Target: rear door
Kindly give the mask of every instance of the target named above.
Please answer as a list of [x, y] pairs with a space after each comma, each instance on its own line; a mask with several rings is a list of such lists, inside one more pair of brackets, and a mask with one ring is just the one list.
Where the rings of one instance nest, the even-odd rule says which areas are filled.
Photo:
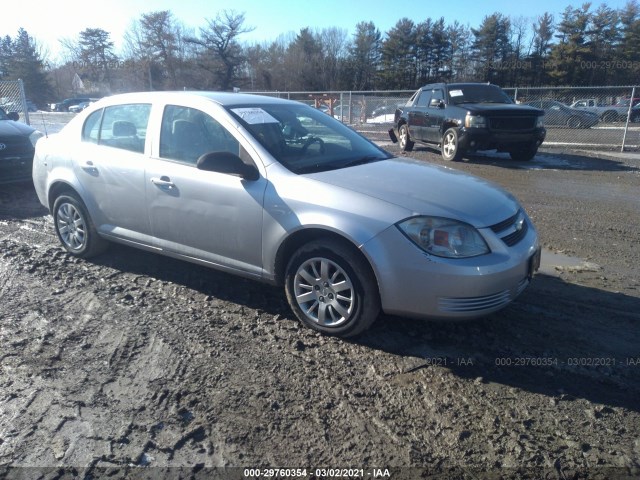
[[151, 104], [139, 103], [109, 106], [94, 112], [87, 118], [83, 127], [81, 145], [74, 153], [74, 171], [83, 189], [82, 195], [98, 230], [108, 235], [148, 243], [152, 240], [146, 207], [145, 169], [147, 128], [151, 109]]

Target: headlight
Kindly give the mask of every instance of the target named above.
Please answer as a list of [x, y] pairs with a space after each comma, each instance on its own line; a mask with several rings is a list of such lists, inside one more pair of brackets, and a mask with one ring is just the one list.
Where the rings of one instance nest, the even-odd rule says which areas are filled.
[[536, 128], [544, 127], [544, 115], [540, 115], [542, 116], [538, 116], [536, 120]]
[[29, 135], [29, 139], [32, 145], [35, 147], [37, 140], [38, 140], [44, 136], [45, 135], [41, 132], [37, 130], [36, 130]]
[[410, 218], [397, 224], [398, 228], [415, 244], [427, 253], [446, 258], [466, 258], [486, 254], [490, 251], [485, 241], [476, 229], [471, 225], [451, 219], [436, 217], [428, 217], [424, 216]]
[[487, 128], [486, 118], [484, 116], [467, 114], [465, 118], [465, 127], [470, 128]]

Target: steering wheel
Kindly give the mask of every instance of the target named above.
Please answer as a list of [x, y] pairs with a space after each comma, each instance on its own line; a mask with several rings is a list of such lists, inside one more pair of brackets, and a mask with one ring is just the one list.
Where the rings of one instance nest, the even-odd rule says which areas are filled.
[[319, 144], [319, 153], [324, 155], [325, 151], [325, 144], [323, 140], [321, 138], [317, 137], [311, 137], [307, 139], [302, 147], [301, 151], [301, 155], [305, 155], [307, 151], [307, 150], [312, 144], [317, 143]]

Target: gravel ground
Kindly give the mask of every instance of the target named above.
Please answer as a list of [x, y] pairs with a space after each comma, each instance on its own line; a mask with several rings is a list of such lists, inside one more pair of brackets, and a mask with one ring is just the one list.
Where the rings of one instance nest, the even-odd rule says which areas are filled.
[[[496, 155], [476, 156], [448, 166], [493, 180], [509, 189], [524, 205], [539, 230], [545, 253], [542, 270], [525, 293], [507, 309], [476, 322], [439, 323], [381, 316], [371, 330], [352, 342], [323, 336], [302, 327], [292, 315], [280, 290], [211, 270], [116, 245], [90, 262], [69, 257], [58, 245], [49, 214], [39, 204], [29, 183], [0, 188], [0, 478], [75, 478], [111, 478], [270, 477], [270, 470], [256, 476], [242, 468], [293, 468], [278, 478], [338, 477], [451, 478], [640, 479], [640, 161], [636, 158], [545, 152], [524, 165]], [[444, 163], [434, 150], [419, 148], [410, 155], [428, 162]], [[329, 468], [357, 469], [339, 472]]]

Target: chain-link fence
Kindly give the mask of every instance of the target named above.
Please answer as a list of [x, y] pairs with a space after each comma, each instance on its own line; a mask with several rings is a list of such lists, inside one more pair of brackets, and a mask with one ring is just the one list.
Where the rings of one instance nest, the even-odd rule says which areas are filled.
[[17, 112], [22, 122], [29, 124], [29, 110], [26, 98], [25, 96], [23, 83], [20, 79], [13, 81], [0, 81], [0, 106], [6, 113]]
[[[517, 102], [545, 109], [545, 124], [548, 135], [543, 145], [575, 148], [640, 149], [640, 87], [628, 86], [622, 87], [524, 87], [503, 89]], [[334, 91], [330, 92], [254, 92], [260, 94], [300, 101], [321, 109], [348, 124], [370, 138], [383, 141], [388, 139], [387, 133], [393, 122], [395, 108], [407, 101], [414, 91], [371, 91], [349, 92]]]

